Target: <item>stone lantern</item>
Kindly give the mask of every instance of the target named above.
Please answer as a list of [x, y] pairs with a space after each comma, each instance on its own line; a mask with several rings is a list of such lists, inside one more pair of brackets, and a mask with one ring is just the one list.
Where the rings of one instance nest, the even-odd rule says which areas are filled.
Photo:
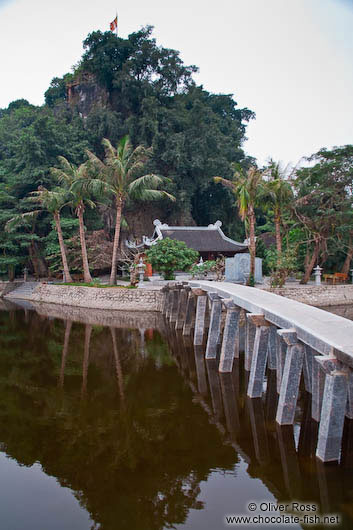
[[315, 285], [321, 285], [321, 274], [322, 268], [318, 265], [314, 268], [315, 280]]
[[137, 266], [137, 271], [139, 276], [139, 280], [138, 287], [143, 287], [144, 275], [144, 271], [145, 273], [146, 266], [143, 262], [143, 260], [141, 257]]
[[23, 273], [24, 282], [27, 282], [28, 278], [28, 269], [29, 268], [25, 267], [24, 266]]

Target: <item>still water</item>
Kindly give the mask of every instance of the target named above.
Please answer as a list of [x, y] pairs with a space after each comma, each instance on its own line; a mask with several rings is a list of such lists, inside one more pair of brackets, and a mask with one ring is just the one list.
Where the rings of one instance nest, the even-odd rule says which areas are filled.
[[[304, 516], [292, 502], [314, 505], [315, 515], [338, 514], [341, 523], [331, 528], [353, 528], [353, 444], [348, 442], [348, 432], [352, 430], [351, 422], [347, 421], [340, 465], [323, 465], [314, 457], [317, 426], [311, 419], [308, 395], [302, 390], [294, 427], [279, 428], [274, 421], [277, 398], [275, 372], [268, 373], [264, 398], [251, 400], [246, 397], [247, 376], [240, 357], [232, 373], [219, 377], [216, 362], [205, 363], [202, 349], [194, 351], [193, 345], [167, 328], [162, 318], [153, 314], [112, 316], [109, 312], [80, 310], [43, 305], [24, 309], [12, 304], [1, 307], [0, 315], [0, 530], [157, 530], [167, 528], [198, 530], [233, 528], [275, 528], [274, 524], [227, 525], [225, 516], [236, 514], [271, 516], [281, 515], [274, 508], [278, 503], [289, 505], [288, 511], [299, 517]], [[306, 528], [304, 524], [279, 523], [277, 528]], [[253, 514], [247, 507], [251, 501], [257, 505]]]

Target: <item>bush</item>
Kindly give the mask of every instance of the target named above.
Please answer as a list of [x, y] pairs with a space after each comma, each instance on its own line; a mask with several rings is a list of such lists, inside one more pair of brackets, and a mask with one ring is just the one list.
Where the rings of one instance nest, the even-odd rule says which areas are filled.
[[271, 271], [271, 276], [270, 283], [271, 287], [282, 287], [286, 281], [287, 277], [297, 269], [296, 247], [287, 247], [279, 256], [276, 250], [268, 250], [266, 253], [266, 258]]
[[193, 278], [198, 277], [206, 277], [208, 272], [214, 272], [216, 263], [217, 262], [213, 260], [209, 260], [207, 261], [206, 261], [201, 264], [193, 264], [190, 270], [190, 274], [191, 273]]
[[194, 250], [189, 248], [184, 242], [167, 238], [166, 238], [153, 245], [146, 253], [148, 261], [157, 272], [161, 272], [166, 280], [170, 280], [174, 279], [174, 273], [176, 270], [185, 271], [198, 259], [199, 253]]
[[214, 273], [217, 281], [221, 281], [224, 280], [225, 268], [225, 259], [222, 255], [215, 260], [208, 260], [200, 264], [195, 264], [191, 267], [190, 271], [192, 275], [192, 278], [208, 277], [207, 276], [208, 273]]

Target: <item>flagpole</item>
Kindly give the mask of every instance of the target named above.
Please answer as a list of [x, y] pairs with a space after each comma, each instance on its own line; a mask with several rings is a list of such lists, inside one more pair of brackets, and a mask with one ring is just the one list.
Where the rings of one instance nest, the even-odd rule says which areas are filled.
[[117, 9], [116, 12], [116, 23], [117, 21], [116, 26], [116, 35], [118, 39], [118, 18]]

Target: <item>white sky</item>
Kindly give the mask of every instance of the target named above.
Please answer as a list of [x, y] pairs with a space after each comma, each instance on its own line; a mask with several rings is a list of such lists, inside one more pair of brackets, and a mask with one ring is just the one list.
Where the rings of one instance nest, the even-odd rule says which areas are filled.
[[147, 24], [153, 25], [158, 44], [179, 50], [185, 64], [195, 64], [201, 69], [195, 80], [207, 90], [217, 93], [233, 93], [240, 107], [247, 107], [256, 112], [257, 118], [248, 127], [245, 150], [262, 164], [270, 156], [285, 163], [296, 163], [301, 157], [312, 153], [323, 147], [353, 143], [353, 0], [221, 0], [209, 2], [198, 0], [180, 0], [174, 3], [159, 0], [124, 2], [116, 0], [0, 0], [0, 108], [4, 108], [15, 99], [24, 98], [37, 105], [44, 103], [44, 93], [53, 77], [64, 75], [82, 56], [82, 42], [89, 32], [99, 29], [107, 31], [117, 9], [119, 18], [119, 35], [123, 37]]

